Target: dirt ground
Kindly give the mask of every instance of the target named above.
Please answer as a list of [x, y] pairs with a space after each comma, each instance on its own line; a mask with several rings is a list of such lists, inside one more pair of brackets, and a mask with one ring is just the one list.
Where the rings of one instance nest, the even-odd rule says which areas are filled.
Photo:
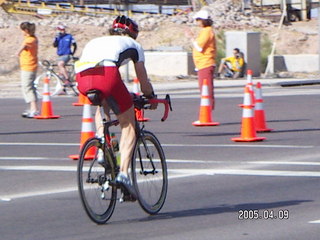
[[[276, 54], [317, 54], [319, 42], [318, 39], [318, 20], [311, 20], [306, 22], [295, 22], [290, 25], [281, 28], [278, 40], [276, 42]], [[0, 29], [0, 41], [1, 45], [0, 52], [0, 84], [18, 87], [19, 83], [19, 72], [17, 52], [23, 39], [22, 34], [17, 25], [16, 27], [4, 28]], [[173, 23], [169, 23], [159, 27], [153, 31], [142, 31], [137, 39], [146, 50], [154, 50], [161, 46], [178, 46], [182, 47], [186, 50], [191, 50], [191, 46], [189, 42], [185, 37], [184, 32], [184, 27]], [[78, 49], [76, 55], [80, 55], [83, 47], [89, 40], [95, 37], [106, 35], [108, 30], [104, 27], [99, 27], [87, 25], [68, 24], [68, 32], [74, 35], [78, 45]], [[56, 50], [52, 45], [53, 40], [56, 31], [54, 26], [38, 26], [36, 33], [39, 40], [39, 61], [44, 59], [53, 60], [56, 58]], [[245, 29], [248, 31], [260, 31], [266, 34], [272, 42], [276, 38], [278, 30], [277, 25], [266, 29]], [[32, 17], [28, 17], [22, 15], [18, 17], [20, 21], [28, 20], [32, 21]], [[227, 28], [222, 31], [227, 31]]]

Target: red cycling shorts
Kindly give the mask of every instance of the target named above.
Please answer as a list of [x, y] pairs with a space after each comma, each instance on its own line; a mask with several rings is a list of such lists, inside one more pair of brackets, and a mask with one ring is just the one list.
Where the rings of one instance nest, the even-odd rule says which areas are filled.
[[84, 71], [76, 74], [76, 79], [78, 83], [78, 88], [82, 95], [87, 95], [88, 90], [100, 90], [102, 99], [106, 99], [109, 106], [113, 111], [117, 115], [122, 113], [128, 110], [133, 104], [132, 97], [129, 92], [122, 80], [119, 72], [118, 67], [112, 66], [103, 67], [91, 68]]

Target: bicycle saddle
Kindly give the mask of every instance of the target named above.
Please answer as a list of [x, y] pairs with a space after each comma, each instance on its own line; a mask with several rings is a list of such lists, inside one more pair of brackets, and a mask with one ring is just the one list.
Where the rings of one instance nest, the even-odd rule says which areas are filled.
[[90, 101], [91, 101], [92, 105], [96, 106], [101, 105], [100, 93], [102, 93], [98, 90], [90, 90], [86, 92], [86, 95]]

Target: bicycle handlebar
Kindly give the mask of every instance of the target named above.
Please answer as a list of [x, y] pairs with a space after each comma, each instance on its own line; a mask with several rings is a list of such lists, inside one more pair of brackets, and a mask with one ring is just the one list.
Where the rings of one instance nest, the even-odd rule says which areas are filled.
[[[43, 61], [39, 61], [40, 65], [47, 69], [57, 66], [58, 65], [50, 62], [51, 61], [45, 60], [41, 60]], [[66, 64], [66, 66], [72, 66], [75, 61], [79, 60], [79, 58], [77, 57], [72, 56], [71, 58], [73, 62]]]
[[163, 116], [161, 119], [161, 121], [165, 121], [167, 119], [169, 110], [172, 111], [172, 109], [171, 100], [169, 95], [168, 93], [164, 99], [155, 98], [149, 99], [143, 96], [139, 96], [135, 95], [134, 101], [135, 105], [136, 108], [150, 109], [150, 106], [147, 106], [145, 105], [159, 103], [164, 104], [164, 108], [165, 107]]

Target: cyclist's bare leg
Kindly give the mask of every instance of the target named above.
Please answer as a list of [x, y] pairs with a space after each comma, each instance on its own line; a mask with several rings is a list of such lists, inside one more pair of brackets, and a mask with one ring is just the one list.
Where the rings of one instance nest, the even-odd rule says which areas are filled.
[[120, 124], [121, 130], [120, 147], [121, 155], [121, 159], [120, 172], [122, 172], [128, 175], [128, 170], [131, 159], [132, 154], [134, 147], [136, 137], [135, 126], [135, 119], [134, 108], [133, 106], [123, 113], [117, 115]]
[[[98, 106], [96, 110], [95, 117], [95, 122], [97, 134], [98, 137], [102, 137], [104, 133], [103, 132], [103, 124], [101, 111], [101, 107]], [[110, 119], [110, 109], [108, 105], [107, 104], [106, 100], [104, 100], [102, 101], [103, 111], [104, 113], [107, 121], [111, 120]]]
[[60, 73], [64, 78], [65, 83], [69, 83], [68, 74], [67, 70], [65, 66], [65, 62], [63, 61], [58, 61], [58, 68]]
[[[134, 105], [126, 111], [118, 115], [117, 116], [120, 124], [121, 130], [120, 146], [121, 158], [120, 172], [122, 172], [128, 176], [128, 170], [130, 163], [131, 158], [134, 147], [136, 137], [135, 128], [135, 122]], [[99, 137], [103, 136], [103, 126], [101, 116], [100, 108], [98, 107], [96, 111], [95, 120], [98, 138]], [[107, 103], [104, 99], [101, 105], [103, 105], [107, 120], [110, 120], [109, 109]]]

